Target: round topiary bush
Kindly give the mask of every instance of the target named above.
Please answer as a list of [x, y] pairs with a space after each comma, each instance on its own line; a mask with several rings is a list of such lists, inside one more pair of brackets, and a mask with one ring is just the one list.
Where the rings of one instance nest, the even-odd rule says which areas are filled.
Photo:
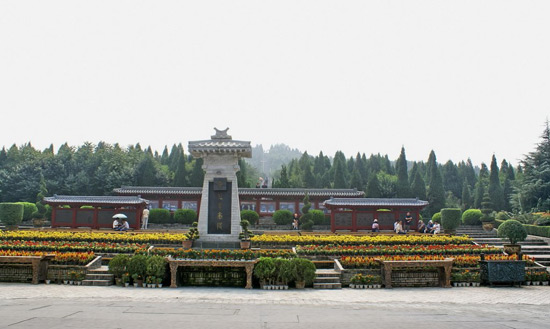
[[282, 210], [278, 210], [274, 212], [273, 217], [274, 222], [278, 225], [290, 225], [293, 221], [293, 213], [288, 210], [284, 209]]
[[447, 232], [452, 232], [454, 231], [460, 226], [461, 222], [461, 210], [458, 208], [445, 208], [441, 210], [441, 225], [443, 229]]
[[312, 261], [308, 259], [302, 258], [291, 258], [291, 263], [294, 269], [294, 280], [304, 282], [309, 285], [314, 280], [315, 276], [316, 268]]
[[147, 257], [144, 255], [135, 255], [130, 258], [130, 259], [127, 265], [127, 270], [130, 275], [130, 276], [139, 278], [143, 279], [146, 275], [147, 271]]
[[0, 203], [0, 222], [4, 223], [7, 226], [16, 226], [20, 224], [23, 218], [24, 207], [20, 204], [14, 203]]
[[253, 224], [257, 224], [259, 220], [259, 216], [257, 212], [252, 210], [242, 210], [240, 214], [241, 216], [241, 220], [246, 220], [250, 223]]
[[151, 209], [149, 215], [149, 223], [161, 224], [172, 223], [171, 218], [170, 211], [166, 209], [158, 208], [154, 208], [156, 209]]
[[190, 209], [179, 209], [175, 211], [174, 216], [174, 222], [184, 224], [191, 224], [195, 221], [197, 220], [197, 214], [194, 210]]
[[462, 220], [463, 224], [468, 225], [481, 225], [481, 218], [483, 215], [480, 209], [467, 209], [462, 215]]
[[517, 244], [517, 242], [524, 241], [527, 237], [527, 232], [525, 228], [519, 221], [510, 219], [501, 224], [498, 228], [498, 237], [505, 238], [509, 240], [511, 244]]
[[309, 212], [312, 216], [313, 223], [316, 225], [326, 225], [330, 224], [330, 217], [325, 216], [324, 212], [320, 210], [310, 210]]
[[441, 223], [441, 213], [439, 212], [434, 214], [433, 214], [431, 219], [432, 219], [433, 222], [436, 222]]

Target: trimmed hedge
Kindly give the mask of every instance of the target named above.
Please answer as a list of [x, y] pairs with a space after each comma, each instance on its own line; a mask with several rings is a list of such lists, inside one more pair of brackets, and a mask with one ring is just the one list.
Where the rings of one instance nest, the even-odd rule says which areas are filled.
[[151, 209], [149, 215], [149, 223], [162, 224], [172, 223], [170, 212], [169, 210], [160, 208], [154, 208], [156, 209]]
[[274, 222], [278, 225], [290, 225], [293, 221], [293, 213], [288, 210], [284, 209], [282, 210], [278, 210], [274, 212], [273, 217]]
[[19, 204], [23, 206], [23, 216], [22, 220], [26, 221], [32, 219], [32, 214], [38, 210], [38, 209], [35, 203], [23, 202], [16, 202], [16, 204]]
[[468, 225], [481, 225], [481, 217], [483, 216], [482, 212], [478, 209], [469, 209], [465, 211], [464, 211], [462, 215], [462, 220], [463, 224]]
[[175, 211], [174, 216], [174, 222], [183, 224], [187, 224], [191, 225], [193, 222], [197, 220], [197, 212], [191, 209], [179, 209]]
[[460, 226], [461, 222], [461, 210], [458, 208], [445, 208], [441, 210], [441, 222], [442, 228], [446, 231], [453, 231]]
[[0, 203], [0, 221], [6, 225], [19, 225], [23, 218], [24, 207], [22, 204], [12, 203]]
[[550, 226], [543, 226], [529, 225], [525, 225], [524, 223], [523, 227], [524, 226], [528, 234], [533, 235], [534, 235], [545, 237], [549, 237], [550, 239]]

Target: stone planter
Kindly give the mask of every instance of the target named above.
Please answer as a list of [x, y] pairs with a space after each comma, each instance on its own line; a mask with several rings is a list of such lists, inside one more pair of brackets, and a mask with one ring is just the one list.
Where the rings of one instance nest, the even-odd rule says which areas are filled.
[[494, 228], [494, 224], [491, 220], [491, 222], [482, 222], [482, 226], [484, 230], [484, 231], [489, 232], [493, 230]]
[[192, 248], [193, 242], [193, 240], [184, 240], [182, 243], [182, 247], [185, 249], [189, 249]]
[[249, 240], [247, 241], [240, 241], [240, 245], [241, 249], [250, 249], [251, 242]]
[[296, 289], [304, 289], [305, 287], [305, 281], [296, 281], [295, 283]]
[[517, 244], [504, 244], [503, 247], [504, 251], [509, 255], [516, 255], [520, 253], [521, 251], [521, 245]]
[[520, 283], [525, 281], [525, 261], [498, 261], [482, 260], [479, 262], [480, 266], [480, 277], [482, 283], [492, 285], [496, 283], [520, 284]]

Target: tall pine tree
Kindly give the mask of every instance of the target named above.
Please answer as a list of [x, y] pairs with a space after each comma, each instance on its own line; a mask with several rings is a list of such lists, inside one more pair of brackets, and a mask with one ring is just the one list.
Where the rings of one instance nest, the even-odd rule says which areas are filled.
[[504, 195], [502, 187], [500, 182], [499, 175], [499, 169], [497, 164], [495, 155], [493, 155], [490, 166], [489, 186], [488, 191], [491, 203], [495, 211], [499, 211], [504, 209]]
[[396, 192], [396, 196], [399, 198], [406, 198], [411, 197], [411, 190], [409, 184], [407, 163], [404, 146], [402, 147], [400, 155], [396, 162], [397, 179]]

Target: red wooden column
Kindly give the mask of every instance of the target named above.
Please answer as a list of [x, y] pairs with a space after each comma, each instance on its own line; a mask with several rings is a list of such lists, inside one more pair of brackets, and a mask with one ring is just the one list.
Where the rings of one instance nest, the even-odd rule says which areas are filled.
[[77, 212], [78, 208], [71, 208], [73, 212], [72, 221], [72, 226], [70, 227], [75, 228], [77, 227], [76, 219], [77, 215]]
[[335, 233], [336, 230], [335, 225], [335, 211], [331, 209], [331, 214], [330, 212], [331, 220], [331, 229], [332, 233]]

